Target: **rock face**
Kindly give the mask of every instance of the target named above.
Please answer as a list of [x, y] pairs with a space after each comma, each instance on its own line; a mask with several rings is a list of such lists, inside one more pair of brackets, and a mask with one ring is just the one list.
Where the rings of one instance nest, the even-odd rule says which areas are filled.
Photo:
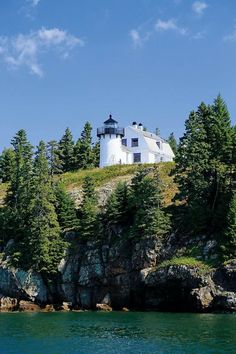
[[[61, 261], [58, 268], [59, 274], [54, 284], [46, 285], [40, 275], [31, 271], [26, 272], [9, 266], [6, 261], [0, 262], [0, 311], [7, 311], [19, 310], [24, 311], [52, 311], [56, 310], [67, 311], [74, 309], [92, 309], [106, 311], [128, 309], [144, 309], [167, 311], [188, 311], [201, 312], [224, 311], [236, 311], [236, 262], [232, 262], [215, 270], [202, 272], [199, 268], [182, 265], [174, 265], [163, 267], [158, 266], [162, 260], [169, 257], [173, 254], [173, 236], [171, 236], [168, 247], [153, 237], [138, 241], [133, 241], [129, 239], [122, 239], [117, 236], [115, 241], [109, 238], [101, 242], [96, 241], [71, 247], [66, 256]], [[208, 241], [207, 248], [212, 250], [212, 245]], [[205, 251], [207, 257], [206, 247]]]
[[9, 297], [27, 301], [30, 301], [38, 303], [43, 303], [48, 301], [50, 297], [46, 286], [43, 281], [42, 277], [38, 274], [32, 271], [26, 271], [9, 266], [8, 261], [0, 261], [0, 293]]

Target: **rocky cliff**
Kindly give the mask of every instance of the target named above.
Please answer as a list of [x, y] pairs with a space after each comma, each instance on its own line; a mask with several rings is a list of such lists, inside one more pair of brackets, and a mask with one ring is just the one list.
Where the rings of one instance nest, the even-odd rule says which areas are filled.
[[[198, 266], [179, 264], [165, 264], [164, 260], [172, 257], [176, 252], [177, 239], [173, 235], [163, 243], [153, 237], [138, 241], [118, 238], [81, 244], [75, 243], [74, 237], [70, 235], [71, 245], [67, 253], [60, 263], [58, 269], [58, 275], [53, 282], [45, 283], [40, 274], [13, 268], [9, 264], [8, 260], [3, 258], [0, 263], [0, 307], [1, 311], [19, 310], [24, 311], [36, 311], [42, 309], [49, 311], [56, 309], [64, 310], [75, 309], [128, 309], [207, 312], [218, 311], [236, 311], [236, 260], [217, 268], [202, 269]], [[209, 240], [203, 249], [210, 251]], [[204, 244], [204, 239], [199, 241]]]

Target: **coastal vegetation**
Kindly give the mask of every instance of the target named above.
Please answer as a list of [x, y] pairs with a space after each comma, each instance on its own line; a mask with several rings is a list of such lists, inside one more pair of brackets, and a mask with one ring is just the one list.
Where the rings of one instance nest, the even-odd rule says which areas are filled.
[[[24, 130], [19, 130], [12, 141], [12, 148], [3, 150], [0, 160], [0, 174], [1, 178], [0, 193], [5, 199], [0, 211], [0, 239], [2, 252], [9, 241], [13, 239], [13, 245], [10, 249], [10, 263], [25, 269], [32, 269], [49, 278], [56, 274], [58, 263], [69, 246], [65, 236], [71, 230], [76, 236], [72, 247], [76, 247], [76, 243], [96, 240], [99, 242], [108, 237], [115, 241], [122, 238], [134, 241], [154, 237], [162, 241], [173, 232], [182, 235], [192, 241], [199, 235], [205, 234], [206, 240], [216, 241], [216, 262], [220, 263], [236, 258], [236, 129], [232, 126], [227, 106], [219, 95], [212, 105], [200, 104], [197, 111], [191, 112], [185, 124], [185, 132], [178, 145], [173, 134], [167, 139], [176, 153], [175, 163], [164, 163], [153, 165], [119, 165], [101, 169], [97, 168], [99, 161], [99, 142], [92, 143], [92, 126], [87, 122], [79, 139], [74, 143], [72, 134], [68, 127], [59, 142], [51, 141], [47, 144], [41, 141], [35, 151], [31, 145]], [[196, 258], [187, 248], [185, 255], [163, 261], [161, 266], [185, 264], [202, 268], [209, 266], [201, 261], [201, 251]], [[97, 189], [105, 183], [121, 176], [130, 176], [129, 182], [120, 181], [109, 195], [104, 204], [99, 204]], [[70, 193], [75, 186], [81, 188], [81, 203], [77, 206]]]

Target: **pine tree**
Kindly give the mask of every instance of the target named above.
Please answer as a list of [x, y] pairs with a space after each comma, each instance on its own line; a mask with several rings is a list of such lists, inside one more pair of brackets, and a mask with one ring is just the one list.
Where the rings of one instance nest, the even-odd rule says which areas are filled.
[[56, 175], [62, 173], [62, 162], [60, 158], [59, 149], [58, 143], [54, 140], [50, 141], [49, 141], [47, 145], [47, 157], [49, 165], [49, 173], [52, 179], [54, 175]]
[[167, 141], [172, 149], [173, 153], [176, 155], [177, 153], [178, 145], [175, 137], [173, 131], [169, 136], [167, 140]]
[[72, 134], [69, 128], [66, 128], [65, 132], [62, 138], [59, 143], [59, 154], [62, 165], [63, 172], [67, 172], [73, 170], [74, 168], [75, 161], [74, 160], [74, 143]]
[[[153, 236], [162, 237], [169, 231], [170, 227], [170, 221], [168, 215], [164, 211], [162, 205], [162, 194], [161, 196], [162, 185], [159, 174], [158, 170], [146, 169], [141, 168], [133, 179], [131, 186], [131, 202], [133, 206], [133, 211], [134, 215], [133, 224], [131, 231], [131, 236], [140, 238], [142, 237]], [[149, 175], [151, 171], [154, 175]]]
[[55, 188], [56, 204], [56, 211], [58, 218], [59, 223], [62, 230], [75, 229], [79, 228], [78, 227], [78, 221], [76, 213], [76, 209], [74, 200], [71, 197], [66, 191], [65, 187], [62, 183], [58, 183]]
[[8, 230], [8, 232], [15, 236], [17, 239], [20, 238], [24, 235], [25, 229], [28, 222], [29, 203], [31, 196], [32, 172], [33, 163], [32, 162], [32, 147], [27, 139], [26, 131], [20, 130], [13, 139], [12, 143], [14, 150], [14, 154], [15, 160], [13, 172], [11, 175], [9, 188], [7, 193], [6, 202], [6, 217], [8, 221], [6, 227]]
[[88, 240], [92, 238], [95, 238], [98, 233], [98, 207], [97, 202], [98, 204], [97, 196], [95, 190], [93, 179], [91, 177], [87, 176], [84, 180], [83, 187], [83, 201], [80, 208], [80, 216], [81, 214], [79, 226], [80, 237], [85, 240]]
[[223, 236], [222, 241], [221, 249], [224, 260], [226, 260], [236, 258], [236, 190], [234, 190], [229, 207], [227, 217], [227, 226]]
[[64, 248], [64, 244], [60, 236], [60, 228], [54, 206], [55, 200], [49, 177], [49, 170], [46, 152], [46, 147], [45, 143], [41, 141], [39, 144], [35, 159], [33, 172], [32, 195], [30, 202], [30, 207], [29, 220], [26, 241], [24, 247], [24, 252], [23, 256], [24, 264], [41, 273], [48, 275], [53, 274], [57, 272], [57, 266], [63, 254]]
[[78, 140], [75, 147], [75, 151], [76, 167], [78, 169], [85, 169], [89, 168], [94, 167], [94, 157], [92, 145], [92, 135], [91, 137], [92, 128], [89, 122], [86, 122], [80, 138]]
[[13, 172], [14, 174], [15, 158], [15, 154], [13, 149], [11, 148], [7, 148], [9, 149], [4, 149], [1, 156], [0, 157], [0, 178], [4, 184], [4, 182], [9, 182], [11, 179]]

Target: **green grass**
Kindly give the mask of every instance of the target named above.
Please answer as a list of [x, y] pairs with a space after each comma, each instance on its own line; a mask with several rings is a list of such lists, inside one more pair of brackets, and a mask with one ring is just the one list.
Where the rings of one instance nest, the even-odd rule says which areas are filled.
[[[83, 181], [86, 176], [91, 176], [94, 180], [96, 188], [103, 185], [120, 177], [132, 177], [141, 165], [134, 164], [132, 165], [116, 165], [103, 168], [96, 168], [88, 170], [80, 170], [66, 173], [59, 177], [63, 182], [68, 190], [71, 190], [75, 188], [81, 188]], [[168, 163], [160, 163], [157, 165], [159, 168], [160, 176], [163, 182], [163, 187], [164, 205], [168, 205], [171, 204], [171, 201], [177, 191], [177, 186], [173, 181], [173, 177], [170, 176], [170, 173], [174, 165], [173, 161]], [[154, 166], [151, 164], [146, 164], [143, 166]]]
[[[62, 180], [67, 190], [70, 191], [75, 188], [80, 189], [86, 176], [91, 176], [94, 180], [96, 187], [100, 187], [109, 182], [116, 181], [123, 177], [127, 177], [127, 180], [133, 176], [140, 166], [141, 165], [135, 164], [131, 165], [115, 165], [103, 168], [97, 168], [86, 170], [80, 170], [72, 172], [68, 172], [61, 175], [55, 178]], [[163, 184], [163, 204], [166, 206], [170, 205], [173, 198], [177, 191], [177, 186], [173, 181], [173, 177], [170, 176], [170, 173], [174, 166], [174, 162], [169, 162], [167, 163], [161, 163], [157, 164], [159, 171]], [[0, 186], [0, 199], [3, 200], [6, 194], [7, 189], [8, 185], [3, 182]], [[144, 166], [154, 166], [151, 164], [145, 164]]]
[[209, 265], [202, 261], [192, 257], [173, 257], [172, 259], [164, 261], [156, 268], [162, 268], [177, 265], [182, 265], [190, 267], [198, 268], [200, 271], [207, 272], [211, 270], [212, 269]]
[[115, 166], [106, 167], [101, 169], [97, 168], [86, 170], [82, 170], [71, 172], [66, 173], [61, 176], [62, 180], [67, 188], [77, 187], [81, 187], [83, 181], [86, 176], [89, 176], [93, 178], [96, 186], [100, 186], [107, 182], [108, 182], [117, 177], [124, 176], [132, 175], [138, 170], [138, 165], [113, 165]]
[[0, 183], [0, 199], [3, 200], [5, 198], [8, 186], [8, 183]]

